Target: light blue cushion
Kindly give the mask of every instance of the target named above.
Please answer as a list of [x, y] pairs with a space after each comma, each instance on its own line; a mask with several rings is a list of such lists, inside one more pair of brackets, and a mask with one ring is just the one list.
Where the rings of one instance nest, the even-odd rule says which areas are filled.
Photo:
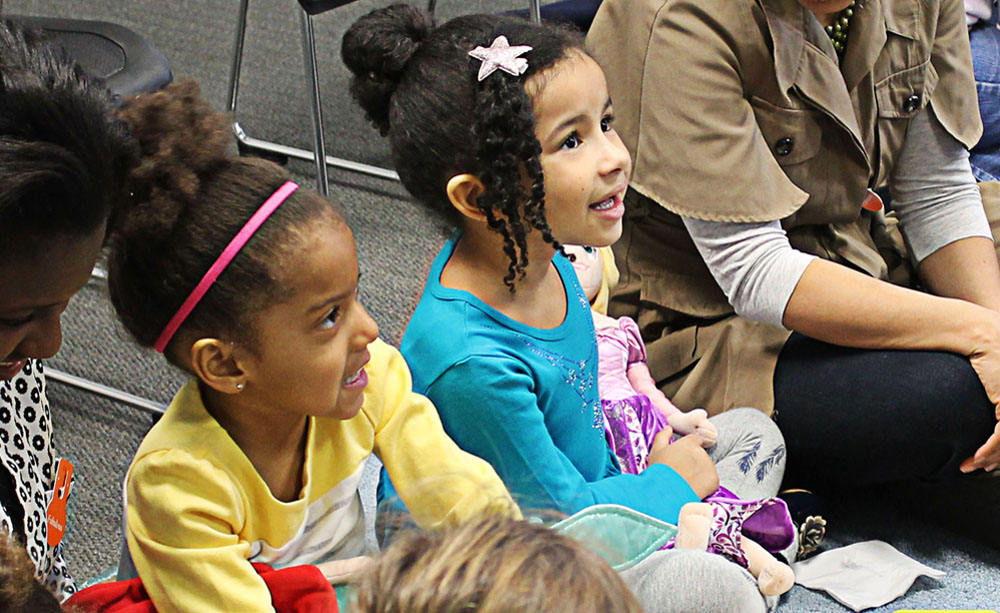
[[589, 507], [552, 525], [552, 529], [572, 537], [602, 557], [618, 572], [632, 567], [665, 545], [677, 532], [676, 526], [620, 505], [606, 504]]

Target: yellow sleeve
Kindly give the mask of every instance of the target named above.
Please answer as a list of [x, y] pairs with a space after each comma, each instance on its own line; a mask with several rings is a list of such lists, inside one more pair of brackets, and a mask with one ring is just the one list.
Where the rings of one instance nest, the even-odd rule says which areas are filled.
[[616, 266], [613, 252], [611, 246], [598, 249], [601, 260], [603, 274], [600, 288], [592, 303], [592, 308], [602, 314], [607, 314], [608, 303], [611, 292], [617, 285], [619, 278], [619, 272]]
[[269, 589], [247, 560], [250, 546], [237, 535], [245, 517], [244, 503], [227, 475], [209, 462], [182, 450], [156, 451], [136, 461], [130, 470], [126, 486], [126, 540], [136, 568], [153, 603], [159, 613], [273, 612]]
[[520, 517], [520, 512], [491, 465], [485, 461], [461, 450], [444, 431], [435, 407], [427, 398], [412, 391], [412, 379], [407, 365], [399, 351], [377, 339], [369, 348], [372, 357], [368, 368], [371, 385], [377, 386], [365, 402], [375, 401], [379, 406], [366, 406], [366, 412], [372, 417], [375, 427], [375, 452], [384, 465], [400, 497], [420, 527], [431, 528], [458, 523], [483, 513], [495, 513]]

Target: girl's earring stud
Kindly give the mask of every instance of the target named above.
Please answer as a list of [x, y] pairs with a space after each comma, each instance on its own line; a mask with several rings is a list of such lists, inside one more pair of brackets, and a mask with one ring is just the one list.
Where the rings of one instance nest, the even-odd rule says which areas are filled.
[[236, 385], [236, 389], [239, 390], [243, 390], [244, 388], [244, 384], [242, 383], [237, 383]]

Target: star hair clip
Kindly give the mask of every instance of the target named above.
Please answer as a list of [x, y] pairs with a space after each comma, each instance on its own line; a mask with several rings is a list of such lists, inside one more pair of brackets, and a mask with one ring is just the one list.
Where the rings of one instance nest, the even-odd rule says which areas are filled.
[[483, 80], [498, 69], [515, 76], [523, 74], [528, 68], [528, 60], [519, 56], [533, 49], [531, 46], [522, 45], [518, 46], [510, 46], [506, 37], [500, 34], [492, 43], [490, 47], [478, 46], [467, 54], [482, 62], [478, 74], [478, 82]]

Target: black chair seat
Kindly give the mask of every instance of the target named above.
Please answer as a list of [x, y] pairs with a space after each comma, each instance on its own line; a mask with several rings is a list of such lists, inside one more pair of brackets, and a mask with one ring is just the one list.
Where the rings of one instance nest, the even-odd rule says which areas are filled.
[[[562, 0], [541, 6], [541, 16], [544, 21], [560, 23], [573, 23], [583, 32], [587, 32], [600, 5], [602, 0]], [[529, 12], [526, 8], [507, 12], [503, 14], [516, 15], [525, 18], [529, 18]]]
[[312, 16], [325, 12], [331, 9], [346, 5], [352, 3], [357, 0], [297, 0], [305, 12]]
[[89, 74], [102, 78], [109, 89], [118, 96], [122, 97], [160, 89], [173, 80], [169, 64], [164, 56], [143, 38], [128, 28], [108, 22], [58, 18], [9, 15], [8, 19], [22, 26], [43, 31], [53, 41], [64, 47], [69, 55], [81, 65]]

